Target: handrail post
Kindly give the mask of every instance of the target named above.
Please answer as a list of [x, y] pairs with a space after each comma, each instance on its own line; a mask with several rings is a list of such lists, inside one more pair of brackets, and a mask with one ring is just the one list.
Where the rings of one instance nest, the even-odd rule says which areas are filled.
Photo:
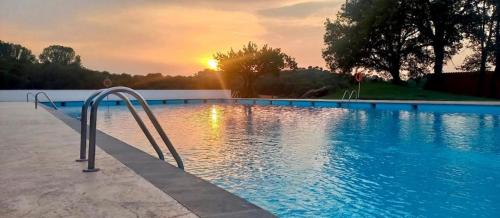
[[80, 157], [75, 161], [80, 162], [87, 161], [86, 156], [86, 148], [87, 128], [87, 107], [85, 107], [85, 102], [83, 106], [82, 104], [81, 116], [80, 120], [81, 126], [80, 130], [81, 134], [80, 145]]
[[90, 142], [89, 147], [88, 164], [88, 168], [83, 170], [83, 172], [95, 172], [99, 171], [99, 168], [95, 168], [95, 151], [96, 147], [95, 144], [96, 138], [95, 138], [96, 133], [95, 128], [96, 128], [97, 110], [98, 101], [94, 101], [92, 104], [90, 118], [90, 128], [89, 140]]
[[27, 94], [26, 92], [26, 102], [29, 102], [29, 97], [30, 95], [34, 97], [34, 94], [32, 92], [28, 92]]
[[75, 161], [80, 162], [87, 161], [86, 156], [86, 149], [87, 129], [87, 120], [88, 108], [90, 104], [91, 104], [93, 99], [103, 91], [103, 88], [95, 92], [94, 92], [94, 93], [86, 99], [82, 106], [81, 113], [81, 119], [80, 117], [81, 124], [80, 133], [81, 131], [80, 148], [80, 158]]

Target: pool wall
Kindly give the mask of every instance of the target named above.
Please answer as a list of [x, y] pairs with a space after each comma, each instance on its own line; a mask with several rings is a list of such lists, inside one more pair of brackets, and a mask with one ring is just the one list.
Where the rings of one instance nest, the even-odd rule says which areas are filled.
[[[246, 105], [266, 105], [296, 107], [313, 107], [336, 108], [361, 109], [368, 110], [402, 110], [411, 111], [434, 112], [463, 113], [473, 113], [500, 114], [500, 102], [475, 102], [453, 101], [392, 101], [370, 100], [356, 100], [352, 101], [334, 100], [323, 100], [313, 99], [309, 100], [303, 99], [254, 99], [232, 98], [211, 98], [209, 99], [159, 99], [147, 100], [148, 104], [153, 105], [166, 104], [166, 105], [189, 104], [224, 103], [230, 103]], [[58, 101], [54, 103], [59, 107], [72, 106], [81, 106], [84, 101]], [[124, 105], [124, 102], [120, 100], [101, 101], [101, 105], [115, 106], [116, 105]], [[136, 100], [132, 100], [132, 104], [138, 104]]]
[[[29, 91], [34, 94], [40, 91], [46, 92], [53, 101], [83, 101], [89, 96], [97, 90], [0, 90], [0, 101], [26, 101], [26, 95]], [[230, 98], [230, 90], [137, 90], [141, 95], [147, 99], [196, 99], [225, 98]], [[115, 96], [109, 96], [109, 99], [114, 100], [119, 99]], [[45, 100], [44, 97], [41, 97], [42, 100]], [[31, 101], [32, 96], [30, 96]]]

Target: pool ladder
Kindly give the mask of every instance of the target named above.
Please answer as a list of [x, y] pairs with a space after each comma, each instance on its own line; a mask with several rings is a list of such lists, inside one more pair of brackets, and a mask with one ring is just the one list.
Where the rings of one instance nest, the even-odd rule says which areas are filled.
[[[95, 172], [99, 170], [99, 168], [95, 168], [95, 157], [96, 135], [97, 114], [99, 103], [106, 97], [112, 94], [122, 99], [126, 104], [130, 112], [149, 141], [158, 155], [159, 159], [164, 160], [164, 157], [162, 151], [147, 128], [135, 109], [128, 97], [124, 93], [134, 97], [142, 107], [165, 144], [177, 163], [178, 168], [183, 170], [184, 168], [183, 162], [181, 158], [160, 125], [156, 117], [151, 110], [145, 99], [136, 91], [127, 87], [112, 87], [110, 88], [98, 90], [87, 98], [82, 107], [81, 114], [81, 131], [80, 154], [80, 158], [76, 161], [80, 162], [84, 161], [88, 161], [88, 167], [82, 171], [87, 172]], [[91, 107], [90, 120], [89, 143], [88, 158], [87, 160], [86, 153], [87, 127], [87, 115], [89, 106]]]
[[359, 98], [359, 95], [357, 95], [357, 91], [355, 90], [345, 90], [342, 97], [342, 101], [346, 100], [345, 99], [345, 98], [350, 91], [350, 93], [348, 97], [347, 101], [349, 101], [354, 98], [357, 99]]
[[38, 101], [38, 96], [41, 94], [43, 94], [49, 102], [54, 109], [56, 110], [58, 109], [54, 102], [51, 99], [45, 92], [41, 91], [40, 91], [35, 94], [34, 94], [30, 92], [26, 93], [26, 102], [29, 102], [29, 96], [34, 96], [35, 102], [35, 109], [39, 108], [38, 107], [39, 99]]

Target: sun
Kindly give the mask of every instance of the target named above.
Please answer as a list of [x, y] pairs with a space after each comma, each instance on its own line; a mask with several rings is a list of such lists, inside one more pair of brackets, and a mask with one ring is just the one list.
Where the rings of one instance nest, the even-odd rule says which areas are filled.
[[217, 70], [218, 68], [218, 64], [217, 60], [213, 59], [209, 59], [207, 62], [208, 67], [213, 70]]

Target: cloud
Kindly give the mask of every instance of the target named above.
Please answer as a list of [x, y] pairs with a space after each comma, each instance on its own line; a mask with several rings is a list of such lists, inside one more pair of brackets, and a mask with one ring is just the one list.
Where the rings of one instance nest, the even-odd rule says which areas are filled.
[[317, 66], [324, 67], [325, 65], [321, 55], [321, 49], [323, 46], [323, 41], [324, 29], [322, 26], [303, 24], [294, 24], [272, 23], [266, 23], [267, 33], [262, 36], [262, 39], [271, 46], [281, 48], [284, 52], [293, 57], [295, 57], [300, 66], [306, 67], [309, 66]]
[[[22, 11], [0, 14], [0, 39], [22, 44], [39, 54], [44, 47], [53, 44], [60, 44], [73, 47], [82, 58], [84, 66], [94, 69], [116, 72], [126, 72], [142, 74], [154, 72], [189, 75], [203, 69], [206, 65], [205, 60], [217, 51], [223, 51], [232, 47], [239, 47], [249, 41], [258, 41], [264, 30], [258, 23], [257, 18], [254, 14], [236, 11], [222, 11], [201, 7], [186, 7], [175, 4], [167, 4], [160, 6], [156, 4], [128, 5], [111, 8], [106, 5], [95, 5], [96, 8], [80, 5], [82, 9], [67, 14], [62, 8], [77, 6], [76, 2], [59, 8], [51, 3], [39, 12], [39, 9], [30, 9], [26, 12]], [[53, 18], [48, 12], [57, 7]], [[39, 21], [29, 10], [40, 17]], [[23, 19], [14, 19], [14, 17], [23, 17]]]
[[[59, 44], [73, 47], [82, 58], [84, 66], [92, 69], [141, 74], [156, 72], [174, 75], [190, 75], [206, 67], [206, 61], [213, 53], [226, 51], [232, 47], [237, 49], [249, 41], [281, 48], [297, 58], [300, 65], [325, 65], [320, 55], [324, 18], [335, 14], [332, 3], [320, 2], [308, 2], [296, 4], [297, 0], [257, 0], [253, 1], [239, 0], [204, 1], [200, 0], [158, 0], [138, 1], [132, 0], [78, 1], [54, 0], [41, 1], [35, 0], [0, 0], [0, 39], [21, 44], [39, 53], [48, 45]], [[294, 10], [298, 19], [276, 16], [267, 16], [265, 11], [278, 10], [277, 16], [286, 12], [292, 16]]]
[[313, 1], [282, 5], [278, 7], [271, 7], [257, 12], [260, 18], [259, 22], [265, 29], [265, 34], [262, 35], [262, 40], [274, 47], [280, 47], [288, 54], [295, 57], [300, 66], [318, 66], [323, 67], [325, 64], [321, 52], [323, 47], [324, 23], [327, 17], [333, 17], [340, 8], [341, 4], [344, 0], [332, 0], [328, 1]]
[[302, 18], [310, 16], [319, 13], [324, 13], [326, 12], [332, 14], [337, 13], [333, 9], [340, 5], [341, 1], [310, 1], [308, 2], [304, 2], [272, 8], [265, 9], [258, 11], [259, 14], [264, 16], [271, 17], [281, 18], [285, 17], [292, 18]]

